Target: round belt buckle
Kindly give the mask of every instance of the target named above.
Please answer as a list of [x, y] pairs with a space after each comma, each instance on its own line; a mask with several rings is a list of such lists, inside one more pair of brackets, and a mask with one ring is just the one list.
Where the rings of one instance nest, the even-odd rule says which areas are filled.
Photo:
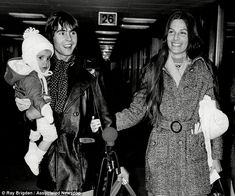
[[182, 126], [179, 121], [173, 121], [170, 126], [171, 130], [175, 133], [177, 133], [181, 132], [182, 128]]

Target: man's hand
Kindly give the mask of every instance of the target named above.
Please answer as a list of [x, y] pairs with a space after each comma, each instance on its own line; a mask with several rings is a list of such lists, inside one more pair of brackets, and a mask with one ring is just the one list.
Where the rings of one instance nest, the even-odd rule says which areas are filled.
[[93, 115], [92, 118], [90, 125], [91, 129], [93, 133], [97, 132], [99, 129], [100, 126], [101, 128], [101, 123], [100, 119], [95, 119]]

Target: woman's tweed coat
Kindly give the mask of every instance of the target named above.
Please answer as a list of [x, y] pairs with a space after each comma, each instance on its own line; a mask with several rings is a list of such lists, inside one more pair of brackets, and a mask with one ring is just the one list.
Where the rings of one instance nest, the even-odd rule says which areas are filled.
[[[150, 136], [146, 152], [146, 189], [154, 195], [174, 196], [205, 195], [210, 192], [209, 171], [207, 160], [207, 155], [205, 147], [203, 134], [202, 132], [196, 135], [191, 132], [195, 123], [199, 121], [199, 101], [202, 100], [205, 94], [210, 95], [214, 100], [213, 81], [212, 76], [205, 62], [201, 57], [193, 60], [191, 64], [186, 69], [182, 77], [178, 87], [171, 76], [164, 69], [164, 92], [162, 101], [160, 108], [164, 121], [159, 122], [154, 125], [152, 130]], [[117, 126], [118, 130], [126, 129], [138, 123], [144, 116], [146, 112], [146, 107], [144, 104], [144, 95], [142, 90], [135, 95], [134, 99], [129, 108], [122, 111], [116, 114]], [[213, 159], [222, 159], [222, 141], [221, 137], [212, 141]], [[177, 120], [183, 125], [182, 131], [178, 133], [171, 132], [170, 123]]]

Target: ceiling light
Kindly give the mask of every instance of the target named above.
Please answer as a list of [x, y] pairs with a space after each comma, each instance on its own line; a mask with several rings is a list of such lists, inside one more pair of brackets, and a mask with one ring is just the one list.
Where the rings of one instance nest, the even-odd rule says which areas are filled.
[[114, 41], [99, 41], [99, 43], [104, 44], [114, 44], [116, 42]]
[[20, 34], [16, 34], [4, 33], [6, 34], [1, 34], [1, 36], [6, 37], [22, 37], [22, 35]]
[[129, 25], [123, 24], [122, 23], [121, 28], [126, 29], [148, 29], [149, 27], [149, 25]]
[[15, 40], [23, 41], [24, 39], [20, 37], [13, 37], [14, 41]]
[[234, 31], [234, 28], [230, 27], [231, 28], [226, 28], [225, 31], [229, 32]]
[[46, 21], [41, 21], [27, 20], [23, 20], [22, 22], [27, 24], [40, 25], [45, 25], [46, 23]]
[[118, 39], [116, 38], [109, 38], [101, 37], [96, 38], [99, 40], [108, 41], [114, 41]]
[[94, 31], [98, 34], [102, 34], [109, 35], [116, 35], [120, 33], [117, 31]]
[[106, 49], [110, 50], [113, 49], [113, 45], [100, 45], [101, 50], [102, 49]]
[[234, 38], [235, 38], [235, 36], [229, 35], [224, 36], [227, 38], [231, 38], [229, 39]]
[[147, 18], [123, 18], [122, 21], [128, 23], [144, 23], [147, 24], [145, 23], [151, 24], [157, 21], [155, 20], [157, 19]]
[[0, 29], [1, 31], [4, 30], [4, 29], [5, 28], [0, 26]]
[[113, 45], [100, 45], [101, 50], [102, 49], [107, 49], [105, 48], [109, 49], [113, 49]]
[[235, 26], [235, 22], [226, 22], [226, 25], [229, 26], [234, 27]]
[[33, 13], [21, 13], [13, 12], [9, 12], [9, 16], [10, 15], [17, 18], [45, 18], [47, 17], [43, 14]]
[[103, 49], [102, 51], [104, 52], [111, 53], [113, 51], [110, 49]]

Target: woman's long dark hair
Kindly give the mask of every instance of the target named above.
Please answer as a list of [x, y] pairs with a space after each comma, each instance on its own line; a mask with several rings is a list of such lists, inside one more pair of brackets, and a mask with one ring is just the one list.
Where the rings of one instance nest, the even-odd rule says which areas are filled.
[[154, 124], [160, 117], [160, 104], [162, 100], [163, 90], [164, 92], [163, 81], [163, 67], [164, 67], [168, 57], [168, 51], [169, 49], [167, 43], [167, 39], [168, 31], [173, 20], [177, 19], [181, 19], [185, 22], [188, 32], [188, 44], [186, 52], [188, 57], [191, 59], [193, 59], [201, 55], [203, 43], [201, 38], [199, 35], [195, 18], [190, 14], [186, 12], [180, 11], [176, 11], [171, 14], [167, 22], [162, 42], [162, 47], [157, 55], [152, 58], [149, 63], [145, 68], [145, 79], [144, 84], [146, 87], [146, 103], [148, 107], [147, 113], [151, 120], [151, 123]]

